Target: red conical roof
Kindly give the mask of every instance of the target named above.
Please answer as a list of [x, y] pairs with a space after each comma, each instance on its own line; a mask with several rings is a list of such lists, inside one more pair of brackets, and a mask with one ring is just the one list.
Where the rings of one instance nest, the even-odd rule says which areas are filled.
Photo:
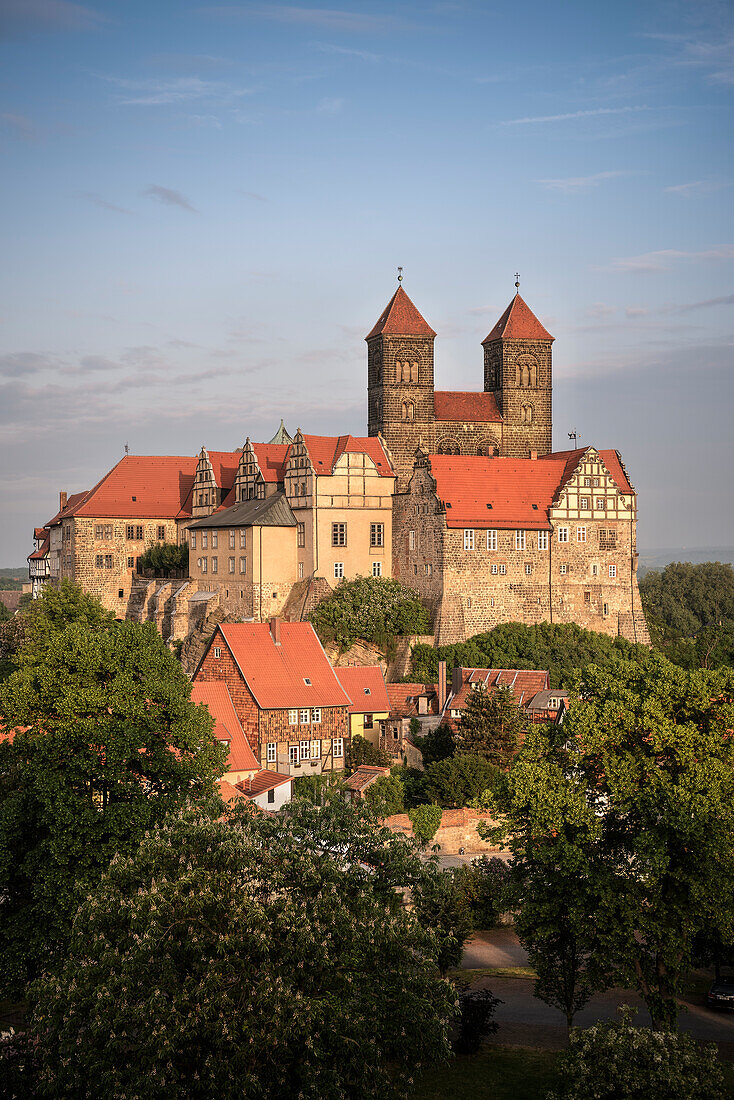
[[508, 339], [554, 341], [554, 339], [538, 320], [519, 294], [518, 292], [482, 344], [499, 339]]
[[435, 333], [424, 319], [400, 285], [366, 339], [369, 339], [380, 334], [395, 335], [424, 336], [435, 337]]

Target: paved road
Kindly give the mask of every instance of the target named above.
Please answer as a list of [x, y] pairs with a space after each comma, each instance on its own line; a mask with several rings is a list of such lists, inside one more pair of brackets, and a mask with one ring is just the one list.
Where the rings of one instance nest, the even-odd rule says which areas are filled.
[[[490, 1042], [499, 1045], [518, 1045], [560, 1049], [566, 1045], [566, 1026], [562, 1014], [533, 996], [533, 981], [529, 979], [489, 977], [479, 981], [503, 1001], [495, 1015], [501, 1027]], [[734, 1013], [710, 1010], [701, 997], [683, 1002], [679, 1020], [679, 1030], [688, 1032], [698, 1039], [717, 1043], [723, 1057], [734, 1061]], [[512, 930], [501, 928], [489, 933], [479, 933], [467, 942], [462, 962], [462, 968], [527, 966], [527, 956]], [[640, 1009], [635, 1021], [641, 1026], [649, 1026], [651, 1021], [642, 1001], [634, 992], [615, 989], [595, 995], [575, 1019], [577, 1026], [588, 1026], [600, 1020], [616, 1019], [619, 1004], [628, 1004]]]

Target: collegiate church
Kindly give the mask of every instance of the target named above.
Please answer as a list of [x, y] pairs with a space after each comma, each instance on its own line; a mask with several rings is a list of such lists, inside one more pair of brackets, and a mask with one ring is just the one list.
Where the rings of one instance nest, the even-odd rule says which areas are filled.
[[[589, 447], [552, 452], [552, 337], [517, 293], [484, 341], [484, 387], [475, 393], [434, 389], [434, 332], [400, 285], [367, 337], [368, 436], [290, 436], [283, 427], [268, 444], [249, 441], [233, 453], [202, 449], [198, 456], [126, 456], [90, 490], [61, 498], [58, 513], [35, 533], [36, 550], [28, 559], [35, 592], [65, 576], [78, 581], [120, 617], [154, 618], [165, 637], [181, 638], [213, 615], [262, 620], [276, 613], [297, 620], [342, 580], [365, 575], [395, 577], [418, 592], [432, 611], [437, 643], [457, 642], [503, 622], [569, 622], [634, 641], [650, 642], [637, 587], [636, 494], [617, 451]], [[140, 576], [139, 561], [146, 548], [163, 540], [189, 544], [189, 576], [176, 582]]]

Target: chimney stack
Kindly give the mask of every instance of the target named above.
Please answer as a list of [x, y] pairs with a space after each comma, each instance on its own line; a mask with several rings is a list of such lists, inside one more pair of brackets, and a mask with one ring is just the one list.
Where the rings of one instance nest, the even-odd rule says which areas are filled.
[[60, 491], [59, 496], [59, 510], [62, 511], [66, 507], [67, 503], [67, 492], [64, 491]]
[[538, 451], [536, 450], [531, 450], [530, 453], [530, 459], [533, 460], [537, 460], [538, 458]]
[[452, 692], [454, 695], [458, 694], [462, 687], [463, 683], [463, 669], [459, 666], [457, 666], [452, 669]]
[[446, 661], [440, 661], [438, 669], [438, 701], [439, 715], [443, 712], [447, 697], [447, 665]]
[[270, 631], [272, 639], [275, 645], [281, 645], [281, 618], [278, 616], [273, 616], [270, 620]]

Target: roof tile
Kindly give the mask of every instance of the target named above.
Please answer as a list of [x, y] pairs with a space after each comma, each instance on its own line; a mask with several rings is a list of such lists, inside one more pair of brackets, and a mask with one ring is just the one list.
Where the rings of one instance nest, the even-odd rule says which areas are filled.
[[434, 396], [434, 411], [436, 421], [488, 423], [502, 422], [503, 417], [498, 407], [494, 393], [478, 391], [435, 391]]
[[341, 685], [351, 700], [349, 714], [372, 713], [390, 713], [390, 703], [382, 669], [378, 664], [373, 666], [349, 666], [336, 669], [336, 675]]
[[378, 335], [406, 335], [435, 337], [435, 333], [422, 316], [401, 286], [399, 286], [375, 325], [366, 338], [368, 340]]
[[518, 292], [482, 344], [499, 339], [514, 339], [527, 340], [554, 341], [554, 337], [546, 330], [521, 297]]

